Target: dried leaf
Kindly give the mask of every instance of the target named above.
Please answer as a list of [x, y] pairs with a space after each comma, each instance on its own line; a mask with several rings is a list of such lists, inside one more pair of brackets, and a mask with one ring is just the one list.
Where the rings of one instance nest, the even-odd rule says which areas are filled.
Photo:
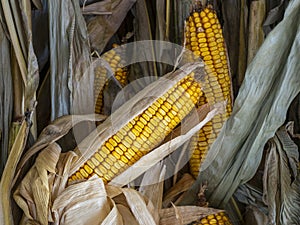
[[102, 15], [96, 16], [87, 22], [87, 27], [91, 44], [91, 47], [101, 53], [110, 39], [114, 34], [117, 30], [123, 21], [128, 12], [132, 7], [136, 0], [124, 0], [122, 1], [118, 0], [114, 0], [110, 2], [111, 6], [111, 15]]
[[[298, 146], [300, 146], [300, 94], [298, 94], [298, 95], [293, 101], [290, 107], [288, 112], [287, 121], [293, 121], [294, 125], [293, 128], [294, 129], [289, 132], [292, 137], [294, 138], [298, 138]], [[297, 139], [296, 140], [297, 142]]]
[[111, 210], [110, 205], [108, 201], [105, 189], [103, 182], [97, 176], [92, 179], [79, 183], [71, 185], [64, 190], [53, 202], [52, 210], [54, 213], [59, 215], [59, 219], [55, 220], [55, 224], [73, 224], [77, 223], [84, 224], [100, 224], [109, 214]]
[[[49, 50], [50, 52], [49, 45], [49, 32], [48, 13], [48, 9], [47, 0], [33, 0], [38, 4], [37, 9], [32, 9], [32, 30], [33, 38], [32, 43], [33, 41], [33, 47], [38, 60], [39, 71], [41, 72], [48, 66], [47, 63], [49, 59]], [[40, 83], [42, 82], [41, 80]], [[47, 93], [49, 92], [48, 90]]]
[[263, 200], [263, 194], [262, 190], [258, 190], [258, 189], [254, 187], [249, 184], [243, 184], [239, 186], [234, 195], [238, 200], [238, 201], [247, 205], [249, 205], [256, 208], [265, 214], [269, 213], [268, 212], [268, 209], [264, 203]]
[[[191, 14], [189, 13], [193, 10], [192, 9], [193, 4], [194, 6], [195, 0], [187, 0], [183, 1], [181, 0], [177, 0], [175, 1], [171, 1], [173, 12], [177, 12], [176, 13], [172, 13], [173, 20], [171, 24], [172, 27], [171, 32], [173, 28], [174, 30], [174, 36], [170, 35], [169, 37], [172, 42], [182, 45], [183, 42], [184, 44], [184, 40], [182, 40], [184, 36], [184, 23], [186, 19]], [[174, 26], [172, 26], [174, 24], [176, 25]]]
[[299, 222], [300, 208], [300, 191], [299, 193], [300, 187], [300, 172], [298, 168], [298, 174], [295, 181], [291, 184], [290, 188], [286, 191], [281, 208], [281, 213], [280, 220], [281, 224], [296, 224]]
[[[274, 7], [272, 7], [271, 11], [270, 9], [267, 16], [264, 22], [263, 27], [265, 33], [268, 34], [273, 28], [273, 27], [283, 19], [285, 9], [287, 6], [289, 2], [290, 1], [284, 0], [280, 0], [279, 4]], [[269, 5], [273, 5], [277, 3], [272, 3], [272, 1], [270, 1]]]
[[[139, 53], [140, 49], [138, 42], [146, 40], [154, 40], [152, 32], [153, 26], [156, 23], [151, 23], [152, 18], [150, 12], [151, 8], [147, 6], [151, 2], [144, 0], [137, 0], [134, 9], [134, 17], [135, 15], [134, 24], [134, 38], [135, 42], [132, 43], [136, 46], [132, 52], [132, 58], [137, 59], [142, 55]], [[132, 70], [131, 74], [135, 74], [134, 79], [150, 76], [158, 77], [158, 74], [155, 62], [158, 62], [160, 58], [155, 54], [161, 51], [154, 50], [154, 46], [151, 42], [147, 47], [147, 52], [146, 56], [155, 60], [145, 60], [144, 62], [139, 60], [133, 61], [139, 63], [131, 66], [131, 70]], [[134, 43], [137, 42], [137, 44]], [[162, 75], [164, 74], [159, 74]]]
[[4, 30], [2, 26], [0, 26], [0, 74], [2, 74], [0, 78], [0, 106], [1, 104], [0, 111], [0, 160], [1, 158], [0, 165], [0, 172], [1, 176], [5, 166], [6, 161], [8, 157], [8, 153], [11, 146], [9, 146], [9, 140], [14, 141], [13, 137], [10, 138], [10, 130], [12, 118], [13, 105], [12, 101], [13, 91], [13, 87], [11, 70], [10, 63], [11, 65], [9, 54], [10, 56], [10, 51], [11, 45], [10, 47], [9, 41], [6, 36]]
[[145, 202], [138, 192], [132, 189], [123, 189], [123, 193], [125, 196], [128, 204], [133, 214], [137, 220], [140, 225], [151, 225], [155, 224], [155, 221], [153, 217], [149, 211], [147, 206]]
[[117, 207], [114, 202], [112, 202], [113, 206], [112, 210], [110, 212], [103, 222], [102, 221], [101, 225], [123, 225], [123, 223], [121, 215], [119, 212]]
[[93, 115], [74, 115], [64, 116], [57, 119], [51, 124], [49, 125], [43, 130], [38, 139], [32, 147], [25, 153], [20, 162], [18, 166], [14, 181], [16, 180], [21, 170], [27, 161], [34, 155], [50, 144], [55, 142], [68, 133], [71, 128], [77, 124], [84, 121], [101, 121], [106, 118], [105, 116], [92, 114]]
[[[81, 105], [89, 102], [93, 105], [93, 99], [89, 98], [93, 95], [93, 89], [86, 85], [87, 82], [89, 84], [93, 82], [92, 76], [83, 75], [91, 72], [89, 71], [91, 62], [90, 53], [90, 48], [88, 40], [88, 35], [85, 22], [80, 10], [79, 2], [75, 0], [59, 1], [55, 0], [53, 1], [48, 1], [49, 23], [49, 35], [50, 59], [50, 81], [51, 103], [51, 120], [64, 115], [80, 113], [83, 111], [86, 113], [93, 113], [91, 112], [86, 112], [86, 105]], [[86, 99], [80, 104], [73, 103], [73, 98], [77, 95], [77, 99]], [[84, 76], [84, 80], [80, 79]], [[62, 18], [59, 20], [56, 18]]]
[[98, 15], [108, 15], [112, 14], [112, 1], [110, 0], [103, 0], [105, 1], [95, 2], [93, 3], [86, 6], [87, 5], [83, 5], [82, 10], [83, 15], [87, 15], [91, 14]]
[[[292, 170], [290, 172], [291, 174], [293, 179], [297, 177], [298, 168], [299, 164], [299, 153], [297, 145], [294, 142], [291, 138], [288, 133], [289, 131], [293, 130], [293, 123], [289, 122], [290, 123], [287, 123], [285, 127], [283, 127], [276, 132], [276, 134], [278, 137], [282, 146], [284, 153], [285, 155], [286, 153], [288, 167]], [[294, 133], [290, 134], [293, 135], [293, 134]]]
[[[16, 29], [15, 24], [13, 12], [10, 5], [10, 2], [3, 0], [1, 0], [2, 4], [3, 12], [8, 30], [10, 37], [16, 56], [20, 68], [21, 74], [21, 76], [25, 85], [27, 85], [27, 80], [26, 76], [27, 72], [27, 68], [26, 66], [27, 62], [25, 58], [24, 57], [21, 47], [20, 40], [19, 40], [17, 32], [17, 27]], [[21, 41], [24, 41], [24, 39], [22, 40], [21, 38]], [[14, 14], [17, 15], [19, 14]]]
[[[168, 0], [157, 0], [155, 1], [156, 25], [155, 36], [155, 40], [168, 41], [169, 41], [170, 25], [170, 1]], [[175, 56], [170, 51], [166, 51], [166, 49], [162, 48], [158, 49], [155, 49], [158, 51], [154, 54], [156, 54], [158, 59], [165, 58], [172, 58]], [[160, 60], [157, 60], [156, 66], [157, 64], [158, 75], [164, 74], [168, 72], [168, 69], [173, 69], [169, 67], [171, 66], [169, 65], [163, 64], [158, 61]]]
[[[272, 142], [271, 141], [270, 151], [267, 157], [267, 159], [265, 163], [264, 182], [264, 201], [268, 207], [268, 211], [269, 215], [268, 217], [270, 223], [278, 223], [277, 216], [278, 218], [278, 206], [280, 206], [280, 190], [278, 190], [278, 184], [280, 184], [280, 169], [277, 167], [280, 167], [279, 159], [279, 155], [276, 151], [276, 143]], [[283, 174], [281, 175], [285, 176], [288, 174]]]
[[[190, 206], [178, 206], [180, 207], [172, 208], [162, 209], [160, 213], [160, 225], [175, 225], [188, 224], [199, 219], [211, 214], [222, 212], [224, 210], [220, 210], [211, 208], [204, 207]], [[182, 220], [181, 223], [178, 221], [179, 215]]]
[[268, 224], [268, 220], [267, 216], [257, 209], [258, 208], [253, 207], [249, 206], [251, 207], [247, 207], [245, 215], [245, 225], [263, 225]]
[[23, 152], [27, 138], [28, 133], [29, 131], [29, 127], [26, 121], [24, 119], [23, 121], [15, 141], [13, 145], [4, 170], [2, 176], [0, 186], [0, 194], [1, 192], [0, 199], [0, 220], [1, 224], [4, 224], [13, 225], [13, 221], [11, 209], [11, 197], [12, 185], [15, 174], [16, 168], [20, 158]]
[[[289, 194], [291, 189], [292, 181], [291, 177], [297, 177], [297, 168], [299, 164], [299, 154], [297, 145], [291, 140], [284, 126], [276, 132], [276, 136], [269, 142], [271, 142], [269, 150], [266, 157], [264, 176], [264, 201], [268, 207], [268, 215], [270, 223], [280, 223], [281, 217], [280, 213], [282, 205], [285, 200], [287, 201], [291, 200]], [[297, 211], [299, 204], [295, 206], [296, 201], [293, 206], [289, 206], [291, 211]]]
[[191, 175], [186, 173], [187, 174], [184, 174], [182, 178], [170, 189], [167, 192], [164, 196], [163, 203], [164, 207], [170, 206], [168, 205], [175, 200], [178, 195], [188, 190], [192, 185], [195, 181], [195, 180]]
[[155, 212], [153, 216], [155, 221], [155, 224], [158, 224], [159, 220], [159, 211], [162, 207], [162, 202], [164, 186], [163, 187], [166, 171], [166, 166], [162, 163], [158, 163], [151, 168], [144, 174], [143, 179], [140, 186], [139, 191], [145, 197], [152, 203], [154, 208]]
[[42, 0], [32, 0], [33, 3], [38, 10], [42, 10], [43, 9], [43, 5], [41, 1]]
[[[36, 103], [35, 104], [36, 99], [35, 98], [39, 80], [37, 59], [34, 52], [32, 40], [31, 15], [31, 5], [30, 1], [11, 1], [7, 9], [6, 3], [2, 3], [5, 11], [4, 12], [10, 36], [12, 40], [12, 44], [14, 48], [14, 53], [17, 60], [18, 66], [20, 70], [23, 81], [24, 86], [22, 87], [25, 100], [24, 111], [33, 111]], [[35, 136], [35, 128], [32, 130]], [[17, 74], [18, 78], [21, 74]]]
[[139, 225], [137, 221], [133, 215], [129, 208], [125, 207], [124, 205], [118, 204], [117, 203], [117, 208], [122, 217], [123, 221], [123, 224], [126, 225]]
[[232, 83], [234, 84], [237, 83], [238, 87], [234, 87], [234, 90], [238, 90], [238, 88], [241, 84], [242, 81], [244, 77], [244, 74], [239, 74], [238, 72], [239, 58], [239, 44], [237, 44], [241, 41], [240, 38], [240, 19], [242, 15], [241, 14], [241, 1], [231, 0], [224, 0], [226, 1], [222, 1], [222, 17], [224, 21], [223, 29], [224, 37], [228, 51], [230, 61], [230, 65], [233, 77], [237, 77], [237, 82]]
[[262, 27], [263, 22], [265, 18], [266, 5], [265, 0], [261, 0], [257, 1], [252, 1], [250, 6], [249, 15], [249, 29], [248, 40], [247, 61], [247, 66], [251, 62], [257, 51], [263, 42], [264, 40], [264, 33]]
[[239, 26], [239, 42], [238, 46], [239, 48], [238, 52], [237, 71], [238, 85], [242, 85], [241, 84], [244, 79], [245, 72], [247, 67], [247, 44], [248, 36], [247, 32], [248, 24], [248, 12], [247, 1], [245, 0], [241, 0], [240, 3], [240, 7]]

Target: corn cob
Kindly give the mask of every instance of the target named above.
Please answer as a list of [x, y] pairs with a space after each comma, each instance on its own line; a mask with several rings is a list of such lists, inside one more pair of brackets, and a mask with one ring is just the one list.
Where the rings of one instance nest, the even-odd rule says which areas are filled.
[[203, 218], [198, 221], [192, 223], [192, 225], [232, 225], [228, 217], [224, 212], [220, 212], [220, 213], [209, 215], [204, 218]]
[[[102, 55], [102, 57], [110, 66], [115, 77], [120, 83], [122, 87], [126, 86], [127, 82], [127, 79], [128, 71], [126, 67], [124, 67], [124, 62], [121, 57], [121, 55], [117, 53], [114, 49], [111, 50]], [[103, 67], [98, 66], [100, 67], [94, 68], [96, 69], [95, 73], [94, 86], [94, 95], [96, 100], [97, 98], [95, 105], [95, 113], [99, 113], [98, 114], [102, 113], [103, 107], [103, 92], [104, 88], [108, 83], [107, 70]], [[112, 48], [116, 48], [118, 45], [114, 44]]]
[[206, 76], [203, 84], [205, 92], [199, 100], [199, 105], [203, 105], [207, 102], [213, 104], [217, 102], [227, 101], [226, 111], [221, 115], [217, 115], [200, 130], [199, 133], [192, 138], [190, 146], [191, 150], [190, 169], [193, 176], [197, 177], [199, 172], [200, 166], [203, 161], [204, 160], [210, 145], [214, 142], [224, 123], [231, 113], [231, 87], [229, 71], [229, 64], [227, 58], [226, 49], [220, 23], [215, 12], [210, 5], [205, 8], [201, 7], [193, 12], [188, 18], [186, 22], [186, 33], [185, 31], [186, 48], [193, 52], [194, 58], [201, 57], [205, 64]]
[[181, 121], [191, 110], [197, 102], [202, 92], [201, 91], [199, 83], [195, 81], [193, 72], [191, 73], [171, 88], [163, 95], [160, 97], [145, 110], [129, 122], [107, 140], [105, 142], [70, 178], [70, 180], [87, 179], [96, 173], [106, 183], [142, 157], [144, 155], [158, 145]]

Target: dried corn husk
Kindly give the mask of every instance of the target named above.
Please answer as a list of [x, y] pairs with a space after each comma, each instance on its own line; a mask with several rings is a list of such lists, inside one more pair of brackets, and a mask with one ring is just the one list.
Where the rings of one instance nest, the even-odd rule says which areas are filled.
[[[220, 212], [220, 210], [193, 206], [179, 207], [157, 210], [150, 200], [141, 193], [131, 188], [121, 188], [108, 185], [104, 186], [103, 181], [96, 176], [91, 177], [89, 180], [71, 184], [67, 186], [68, 174], [73, 160], [75, 156], [74, 152], [60, 153], [60, 148], [58, 144], [52, 143], [39, 154], [34, 165], [17, 188], [14, 194], [14, 198], [17, 203], [22, 209], [24, 213], [22, 220], [20, 224], [57, 224], [100, 224], [129, 225], [140, 224], [149, 225], [158, 224], [158, 218], [161, 224], [179, 224], [187, 224], [209, 214]], [[179, 223], [179, 217], [182, 223]]]
[[[124, 1], [116, 0], [111, 1], [106, 1], [105, 0], [106, 4], [97, 3], [97, 5], [93, 4], [92, 6], [88, 6], [86, 10], [95, 10], [91, 7], [96, 7], [98, 12], [101, 11], [105, 11], [105, 14], [101, 15], [98, 15], [87, 21], [87, 29], [90, 37], [91, 47], [101, 53], [105, 47], [109, 40], [115, 33], [121, 24], [125, 17], [128, 12], [136, 1], [137, 0], [122, 0]], [[85, 11], [84, 7], [82, 11]]]
[[[67, 186], [68, 174], [71, 165], [75, 155], [72, 151], [67, 153], [60, 153], [61, 150], [58, 144], [52, 143], [39, 154], [34, 165], [18, 187], [14, 194], [14, 198], [17, 203], [22, 209], [24, 213], [21, 224], [25, 224], [29, 221], [42, 224], [48, 224], [49, 221], [53, 224], [72, 224], [76, 223], [85, 224], [123, 224], [122, 214], [127, 213], [132, 212], [136, 220], [140, 220], [140, 224], [153, 224], [153, 217], [151, 208], [144, 197], [136, 191], [132, 189], [123, 189], [109, 186], [105, 187], [101, 179], [95, 176], [88, 180]], [[122, 206], [117, 207], [114, 199], [121, 195], [125, 196], [125, 201]], [[117, 210], [121, 207], [121, 213]], [[105, 191], [108, 187], [108, 192]]]
[[[0, 174], [2, 174], [8, 155], [9, 150], [14, 140], [9, 138], [10, 137], [9, 133], [10, 133], [9, 129], [11, 125], [13, 106], [12, 99], [13, 91], [13, 87], [11, 69], [8, 65], [10, 65], [10, 49], [11, 47], [7, 38], [5, 34], [5, 31], [1, 25], [0, 30], [0, 74], [3, 74], [0, 78], [0, 106], [1, 104], [0, 111], [0, 160], [1, 158], [0, 165]], [[11, 145], [8, 143], [11, 142]]]
[[[151, 95], [160, 96], [180, 79], [181, 79], [202, 64], [194, 63], [194, 64], [182, 66], [182, 70], [167, 75], [168, 81], [161, 79], [150, 85], [126, 103], [126, 111], [122, 107], [112, 114], [111, 120], [107, 120], [85, 139], [74, 152], [61, 153], [61, 148], [55, 141], [67, 133], [73, 125], [83, 120], [82, 116], [75, 116], [73, 122], [70, 115], [57, 120], [55, 124], [50, 126], [42, 132], [41, 136], [23, 160], [27, 160], [30, 156], [42, 150], [36, 159], [35, 163], [17, 188], [14, 194], [14, 199], [24, 212], [21, 224], [34, 223], [48, 224], [49, 221], [55, 224], [68, 224], [80, 221], [81, 224], [126, 224], [127, 219], [123, 219], [124, 214], [130, 212], [130, 221], [136, 221], [140, 224], [157, 224], [160, 218], [159, 213], [162, 203], [164, 168], [161, 174], [158, 166], [154, 167], [153, 173], [160, 174], [153, 182], [159, 182], [151, 186], [161, 193], [155, 196], [146, 185], [145, 180], [142, 184], [141, 190], [144, 195], [130, 188], [119, 188], [108, 185], [104, 187], [102, 180], [95, 176], [88, 180], [77, 183], [68, 184], [68, 178], [81, 161], [96, 149], [92, 146], [101, 144], [106, 135], [111, 135], [114, 129], [118, 129], [147, 107], [151, 102], [140, 101], [151, 91]], [[217, 113], [222, 109], [214, 108], [199, 122], [193, 120], [191, 131], [185, 127], [182, 134], [168, 141], [145, 156], [131, 167], [143, 164], [144, 169], [137, 173], [130, 172], [130, 168], [120, 175], [116, 183], [122, 187], [154, 165], [186, 141]], [[90, 152], [84, 152], [81, 156], [80, 147], [83, 147]], [[132, 104], [135, 110], [126, 112]], [[94, 116], [84, 118], [92, 120]], [[126, 176], [131, 177], [129, 181]], [[90, 143], [91, 139], [95, 143]], [[121, 212], [117, 211], [121, 207]]]
[[[268, 217], [270, 223], [287, 224], [296, 224], [298, 220], [297, 216], [300, 212], [300, 198], [292, 195], [293, 191], [293, 186], [297, 186], [297, 180], [299, 176], [299, 172], [298, 168], [299, 162], [299, 154], [297, 145], [292, 141], [287, 132], [288, 128], [282, 127], [276, 132], [276, 135], [271, 139], [268, 151], [266, 156], [264, 176], [263, 179], [264, 184], [263, 195], [263, 199], [268, 208]], [[283, 214], [281, 210], [284, 206], [284, 210]], [[287, 127], [291, 125], [288, 123]]]
[[26, 152], [20, 161], [16, 172], [14, 180], [16, 180], [23, 167], [28, 160], [33, 156], [38, 153], [46, 147], [52, 143], [53, 143], [58, 140], [62, 137], [64, 136], [77, 124], [84, 121], [100, 121], [104, 120], [107, 116], [91, 114], [93, 115], [72, 115], [61, 117], [57, 119], [51, 124], [46, 127], [41, 133], [39, 137], [32, 147]]
[[[61, 116], [70, 114], [91, 113], [86, 111], [86, 104], [93, 105], [93, 99], [90, 97], [93, 96], [93, 92], [92, 88], [87, 88], [87, 84], [93, 83], [93, 75], [85, 76], [86, 81], [81, 79], [85, 72], [92, 74], [89, 70], [91, 62], [90, 49], [87, 30], [85, 22], [80, 10], [79, 2], [75, 0], [59, 1], [55, 0], [53, 1], [47, 1], [49, 17], [49, 35], [50, 63], [50, 81], [51, 103], [51, 121]], [[80, 103], [83, 104], [75, 104], [72, 100], [76, 94], [80, 98], [87, 100]], [[59, 20], [56, 18], [63, 18]]]
[[[203, 65], [199, 63], [194, 63], [181, 67], [182, 71], [178, 70], [172, 73], [168, 74], [155, 82], [149, 85], [138, 94], [134, 97], [129, 100], [123, 105], [119, 108], [106, 120], [100, 125], [90, 134], [81, 142], [75, 150], [76, 154], [80, 156], [72, 169], [70, 175], [74, 173], [85, 161], [88, 158], [102, 145], [105, 140], [117, 131], [133, 118], [138, 115], [153, 102], [162, 95], [171, 87], [181, 79], [191, 72]], [[203, 73], [198, 73], [199, 77], [203, 76]], [[149, 101], [149, 96], [153, 97]]]
[[153, 218], [156, 224], [160, 223], [159, 222], [159, 211], [162, 207], [163, 192], [164, 186], [164, 182], [166, 171], [166, 167], [161, 161], [144, 173], [143, 179], [140, 185], [139, 192], [149, 200], [153, 205], [153, 209], [155, 212], [153, 213], [154, 217]]
[[118, 176], [113, 179], [110, 183], [114, 185], [121, 186], [125, 185], [132, 181], [138, 177], [157, 163], [163, 159], [177, 149], [184, 143], [188, 140], [198, 131], [209, 121], [217, 114], [221, 111], [216, 108], [209, 112], [205, 119], [200, 122], [189, 131], [161, 145], [143, 157], [133, 165], [126, 170]]
[[223, 211], [217, 209], [201, 207], [193, 206], [182, 206], [176, 207], [178, 206], [173, 206], [173, 208], [162, 209], [160, 213], [160, 217], [161, 217], [159, 225], [181, 225], [188, 224], [199, 219], [200, 218], [204, 217], [207, 215], [213, 214]]
[[169, 205], [170, 203], [175, 201], [178, 196], [186, 191], [192, 186], [195, 181], [195, 180], [192, 176], [192, 175], [185, 173], [182, 178], [170, 189], [167, 192], [164, 196], [163, 203], [164, 207], [170, 206]]
[[1, 224], [13, 225], [13, 218], [11, 208], [12, 210], [11, 199], [11, 194], [13, 185], [13, 181], [15, 174], [17, 165], [25, 147], [26, 141], [29, 131], [29, 125], [24, 119], [23, 121], [15, 140], [16, 140], [13, 145], [4, 170], [2, 176], [0, 186], [0, 220]]
[[257, 51], [263, 42], [264, 38], [264, 33], [262, 27], [263, 22], [265, 18], [265, 14], [266, 6], [265, 0], [261, 0], [257, 1], [252, 1], [250, 6], [249, 15], [249, 28], [247, 58], [247, 66], [251, 62]]

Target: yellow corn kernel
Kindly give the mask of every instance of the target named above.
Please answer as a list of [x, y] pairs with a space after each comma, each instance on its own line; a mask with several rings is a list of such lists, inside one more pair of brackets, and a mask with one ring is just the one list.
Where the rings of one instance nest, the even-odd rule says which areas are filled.
[[207, 216], [192, 223], [192, 225], [232, 225], [232, 224], [229, 219], [227, 215], [223, 212], [215, 214], [212, 214]]
[[[191, 14], [187, 20], [194, 22], [193, 26], [199, 23], [198, 27], [195, 31], [195, 34], [192, 39], [190, 36], [186, 36], [187, 43], [193, 43], [198, 42], [197, 46], [186, 45], [188, 49], [192, 51], [196, 57], [201, 57], [205, 64], [205, 68], [207, 75], [204, 79], [205, 91], [198, 101], [199, 106], [207, 103], [214, 104], [220, 101], [228, 100], [227, 101], [226, 111], [220, 116], [218, 120], [212, 120], [212, 123], [208, 123], [200, 130], [198, 134], [193, 137], [190, 145], [191, 157], [190, 161], [191, 173], [197, 178], [201, 164], [205, 158], [205, 157], [210, 146], [217, 136], [224, 123], [230, 114], [231, 112], [231, 86], [227, 56], [221, 26], [216, 14], [211, 5], [202, 7]], [[178, 101], [174, 103], [175, 106], [185, 108], [182, 106], [182, 102]], [[173, 121], [176, 119], [170, 117]], [[187, 92], [191, 95], [192, 92]]]
[[[136, 162], [141, 157], [158, 145], [170, 133], [172, 129], [180, 123], [182, 118], [186, 116], [197, 102], [199, 97], [202, 95], [201, 91], [200, 84], [195, 81], [192, 73], [184, 78], [157, 100], [150, 105], [144, 112], [137, 116], [109, 138], [104, 143], [78, 170], [83, 178], [88, 178], [94, 174], [97, 174], [106, 183], [123, 171], [129, 166]], [[76, 180], [78, 172], [76, 170], [75, 175], [70, 176], [70, 180]], [[168, 100], [169, 98], [174, 100], [171, 105]]]
[[[109, 64], [111, 68], [114, 73], [116, 80], [118, 80], [122, 86], [126, 86], [128, 73], [127, 68], [123, 66], [122, 61], [123, 61], [120, 55], [115, 50], [111, 50], [102, 55], [102, 58]], [[102, 67], [97, 67], [99, 68], [96, 68], [94, 83], [95, 96], [94, 96], [96, 100], [95, 105], [95, 113], [103, 113], [103, 90], [108, 84], [107, 71], [106, 69]], [[104, 85], [102, 89], [100, 90], [98, 88], [103, 85]], [[113, 44], [114, 48], [118, 46], [114, 44]]]

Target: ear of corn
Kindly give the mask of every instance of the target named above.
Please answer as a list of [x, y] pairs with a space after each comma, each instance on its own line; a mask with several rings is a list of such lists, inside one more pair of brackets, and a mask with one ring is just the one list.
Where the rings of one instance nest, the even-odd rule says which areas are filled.
[[229, 69], [229, 63], [227, 59], [226, 49], [220, 23], [215, 12], [210, 5], [206, 7], [198, 9], [191, 13], [186, 22], [185, 41], [186, 39], [186, 48], [193, 52], [194, 58], [201, 57], [205, 64], [205, 68], [207, 75], [205, 78], [204, 84], [206, 86], [204, 95], [199, 99], [199, 105], [201, 105], [208, 102], [213, 104], [217, 102], [227, 101], [226, 111], [221, 115], [216, 116], [199, 131], [199, 133], [192, 138], [190, 147], [191, 151], [190, 168], [193, 175], [197, 177], [201, 164], [205, 158], [210, 145], [213, 143], [220, 131], [225, 121], [230, 116], [232, 103], [231, 96], [231, 87]]
[[191, 73], [180, 81], [174, 86], [168, 90], [165, 94], [160, 97], [139, 115], [133, 119], [104, 142], [102, 146], [70, 177], [70, 181], [81, 179], [87, 179], [96, 173], [106, 183], [126, 169], [159, 144], [181, 121], [193, 108], [202, 94], [199, 83], [194, 80], [194, 74]]
[[204, 218], [203, 218], [198, 221], [192, 223], [192, 225], [232, 225], [228, 217], [224, 212], [220, 212], [220, 213], [209, 215]]
[[[123, 87], [126, 86], [127, 82], [127, 78], [128, 72], [127, 68], [124, 65], [124, 60], [122, 60], [122, 56], [117, 52], [113, 49], [109, 51], [102, 55], [102, 58], [109, 64], [111, 69], [114, 74], [115, 77], [120, 83]], [[107, 69], [103, 67], [99, 66], [98, 65], [95, 69], [94, 90], [94, 95], [96, 100], [95, 109], [95, 113], [99, 114], [102, 113], [103, 107], [103, 91], [105, 87], [108, 83]], [[112, 48], [116, 48], [118, 45], [114, 44]]]

